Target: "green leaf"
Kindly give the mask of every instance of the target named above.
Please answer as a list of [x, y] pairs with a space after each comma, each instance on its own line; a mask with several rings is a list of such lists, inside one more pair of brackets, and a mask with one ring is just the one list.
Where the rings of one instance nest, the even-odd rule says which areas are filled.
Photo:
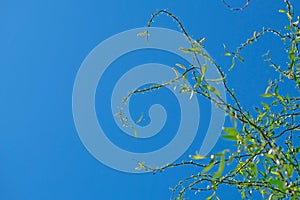
[[178, 49], [182, 51], [185, 53], [201, 53], [202, 52], [200, 48], [193, 47], [188, 49], [184, 48], [183, 49], [182, 47]]
[[284, 103], [284, 98], [282, 96], [278, 95], [277, 94], [276, 98], [279, 99], [280, 102], [283, 103]]
[[267, 176], [267, 174], [263, 171], [259, 171], [259, 172], [265, 179]]
[[285, 26], [284, 28], [287, 30], [291, 31], [292, 30], [291, 26]]
[[224, 77], [220, 77], [222, 78], [212, 79], [206, 79], [206, 81], [211, 82], [219, 82], [224, 80], [226, 78]]
[[236, 55], [236, 56], [239, 60], [240, 62], [244, 62], [245, 61], [242, 57], [237, 54]]
[[223, 55], [226, 56], [231, 56], [231, 53], [227, 52]]
[[186, 85], [187, 77], [186, 79], [186, 75], [185, 73], [182, 77], [184, 84], [185, 85]]
[[222, 135], [220, 136], [226, 139], [231, 140], [232, 140], [236, 141], [238, 138], [238, 131], [234, 128], [224, 128], [223, 131], [228, 134]]
[[276, 85], [274, 91], [275, 95], [277, 96], [279, 94], [278, 91], [278, 85]]
[[293, 177], [292, 176], [294, 172], [294, 166], [291, 164], [289, 164], [287, 168], [287, 173], [289, 177]]
[[145, 168], [145, 163], [143, 162], [138, 162], [138, 166], [134, 169], [138, 171], [139, 171]]
[[219, 91], [214, 87], [210, 85], [203, 85], [204, 88], [211, 92], [220, 97], [221, 95]]
[[172, 69], [174, 72], [177, 78], [178, 76], [179, 78], [179, 74], [176, 68], [172, 68]]
[[184, 70], [186, 70], [186, 67], [178, 63], [176, 64], [175, 65]]
[[280, 189], [282, 189], [284, 185], [284, 184], [280, 179], [276, 179], [274, 180], [270, 180], [270, 184], [271, 183], [275, 185]]
[[265, 156], [271, 158], [269, 159], [275, 160], [275, 156], [271, 154], [264, 154]]
[[149, 35], [147, 31], [143, 31], [145, 32], [141, 32], [136, 35], [138, 36], [141, 37], [139, 36]]
[[195, 160], [199, 160], [207, 158], [205, 157], [207, 156], [202, 156], [198, 154], [194, 155], [190, 155], [190, 158]]
[[200, 87], [202, 80], [202, 78], [199, 74], [197, 77], [197, 84], [195, 84], [195, 87]]
[[235, 65], [235, 57], [232, 57], [232, 63], [229, 69], [230, 72], [234, 67]]
[[137, 131], [134, 127], [133, 129], [134, 133], [134, 138], [137, 138], [138, 134], [137, 135]]
[[266, 110], [270, 110], [270, 109], [269, 105], [263, 102], [261, 102], [261, 103]]
[[224, 128], [223, 131], [230, 135], [237, 136], [238, 135], [238, 131], [234, 128]]
[[207, 200], [212, 200], [212, 199], [216, 194], [215, 190], [214, 193], [210, 196], [205, 199]]
[[204, 173], [208, 172], [214, 165], [215, 163], [215, 155], [210, 162], [202, 171]]
[[258, 172], [257, 168], [255, 164], [254, 164], [252, 165], [251, 166], [251, 171], [254, 173], [255, 177], [258, 173]]
[[225, 139], [230, 140], [236, 141], [238, 138], [236, 136], [228, 135], [221, 135], [221, 137]]
[[135, 121], [135, 124], [137, 124], [141, 122], [143, 118], [144, 114], [143, 116], [143, 112], [137, 121]]
[[202, 80], [204, 78], [205, 72], [206, 74], [208, 64], [206, 63], [202, 66], [201, 70], [202, 76]]
[[289, 12], [286, 12], [286, 14], [290, 21], [291, 19], [292, 21], [292, 17]]
[[267, 98], [274, 97], [274, 94], [261, 94], [260, 96], [264, 98]]
[[218, 171], [214, 174], [213, 179], [215, 179], [219, 177], [220, 177], [224, 170], [225, 164], [225, 158], [224, 153], [221, 158], [220, 165]]
[[243, 190], [241, 193], [242, 199], [245, 199], [246, 195], [245, 191]]

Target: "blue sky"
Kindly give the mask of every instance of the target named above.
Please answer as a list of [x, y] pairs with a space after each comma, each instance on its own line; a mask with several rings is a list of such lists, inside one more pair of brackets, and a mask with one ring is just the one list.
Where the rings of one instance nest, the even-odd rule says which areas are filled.
[[[181, 20], [188, 32], [196, 38], [206, 37], [205, 48], [225, 70], [230, 67], [230, 59], [224, 57], [223, 43], [232, 50], [263, 27], [269, 27], [281, 30], [287, 21], [284, 15], [277, 12], [285, 6], [282, 1], [267, 0], [251, 2], [250, 6], [243, 12], [231, 12], [218, 0], [192, 1], [138, 1], [134, 0], [122, 1], [118, 0], [104, 1], [89, 0], [85, 1], [40, 1], [34, 0], [22, 1], [0, 1], [0, 60], [1, 64], [0, 85], [1, 102], [0, 151], [0, 199], [10, 200], [67, 199], [116, 199], [168, 199], [170, 195], [168, 188], [174, 186], [181, 179], [196, 170], [187, 167], [170, 170], [156, 175], [146, 174], [128, 174], [111, 169], [98, 161], [85, 149], [78, 136], [72, 116], [72, 90], [77, 71], [85, 58], [94, 47], [110, 36], [129, 29], [145, 26], [153, 12], [165, 8], [172, 12]], [[280, 63], [285, 60], [281, 43], [272, 36], [268, 36], [245, 50], [242, 54], [246, 61], [242, 66], [239, 62], [233, 71], [228, 74], [228, 83], [234, 88], [244, 107], [251, 109], [254, 104], [259, 102], [258, 95], [264, 92], [268, 78], [274, 76], [273, 70], [264, 63], [261, 56], [270, 48], [272, 56]], [[159, 16], [153, 25], [178, 30], [176, 25], [167, 16]], [[225, 199], [239, 198], [239, 194], [228, 188], [223, 188], [219, 191]], [[188, 155], [194, 153], [198, 146], [196, 141], [178, 161], [188, 159]], [[203, 107], [203, 118], [202, 125], [204, 133], [207, 126], [208, 110]], [[219, 151], [229, 145], [221, 138], [213, 151]], [[111, 139], [130, 149], [130, 145], [112, 134]], [[135, 149], [142, 152], [152, 148], [151, 144], [144, 146], [138, 144]], [[138, 62], [142, 62], [144, 57], [147, 62], [153, 58], [141, 53]], [[157, 146], [164, 144], [171, 136], [162, 137]], [[101, 117], [108, 115], [110, 111], [98, 112]], [[174, 126], [168, 125], [166, 132], [172, 132]], [[172, 65], [172, 59], [168, 56], [166, 63]], [[208, 103], [200, 99], [203, 104]], [[205, 198], [198, 195], [200, 199]]]

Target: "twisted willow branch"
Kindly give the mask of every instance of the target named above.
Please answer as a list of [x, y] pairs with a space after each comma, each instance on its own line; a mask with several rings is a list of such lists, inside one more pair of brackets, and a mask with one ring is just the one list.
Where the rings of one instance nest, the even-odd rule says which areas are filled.
[[[149, 29], [157, 15], [164, 14], [170, 17], [176, 22], [190, 44], [192, 48], [184, 50], [193, 55], [195, 62], [191, 67], [185, 69], [181, 76], [177, 76], [172, 80], [159, 85], [154, 85], [142, 90], [134, 90], [123, 100], [124, 105], [131, 95], [161, 88], [175, 83], [184, 88], [183, 92], [198, 94], [210, 100], [219, 108], [228, 114], [233, 122], [234, 128], [224, 128], [225, 138], [235, 141], [237, 150], [225, 150], [219, 153], [208, 156], [195, 155], [191, 157], [193, 161], [184, 161], [180, 163], [170, 164], [160, 167], [150, 167], [139, 161], [137, 170], [144, 169], [155, 173], [174, 167], [179, 167], [188, 165], [198, 168], [201, 172], [181, 180], [172, 190], [172, 198], [177, 195], [176, 199], [182, 199], [187, 191], [215, 191], [208, 199], [217, 198], [216, 192], [219, 185], [225, 185], [234, 186], [238, 188], [243, 198], [249, 198], [252, 190], [260, 191], [263, 198], [276, 199], [290, 198], [299, 200], [300, 192], [300, 167], [298, 159], [300, 151], [299, 141], [298, 144], [300, 126], [298, 122], [300, 117], [299, 90], [295, 88], [297, 95], [293, 97], [286, 95], [281, 95], [279, 89], [280, 83], [287, 79], [291, 81], [300, 88], [300, 59], [298, 45], [300, 39], [299, 16], [295, 21], [293, 6], [288, 0], [284, 0], [287, 9], [279, 12], [286, 14], [289, 24], [285, 27], [287, 34], [270, 28], [264, 28], [261, 32], [255, 33], [233, 52], [226, 51], [226, 56], [231, 56], [233, 60], [238, 59], [243, 62], [240, 55], [243, 49], [262, 37], [267, 33], [272, 33], [286, 44], [287, 53], [289, 61], [283, 69], [274, 63], [268, 54], [266, 61], [279, 73], [279, 78], [271, 81], [262, 97], [270, 99], [271, 103], [262, 103], [262, 109], [256, 108], [256, 113], [252, 114], [244, 109], [231, 88], [227, 85], [225, 71], [208, 55], [202, 49], [202, 41], [193, 40], [184, 27], [180, 20], [170, 12], [166, 10], [160, 10], [152, 15], [145, 32], [146, 37], [149, 41]], [[229, 97], [233, 100], [233, 104], [226, 103], [220, 95], [212, 96], [208, 92], [218, 93], [210, 88], [210, 80], [206, 78], [204, 67], [199, 61], [198, 55], [208, 59], [218, 71], [221, 77], [218, 81], [222, 82]], [[186, 79], [189, 75], [197, 83], [192, 87], [180, 84], [179, 80]], [[233, 8], [224, 1], [221, 1], [232, 10], [244, 10], [249, 4], [251, 0], [248, 0], [242, 8]], [[127, 126], [134, 127], [127, 122], [124, 113], [120, 112], [120, 118]], [[225, 163], [234, 167], [234, 169], [225, 169]], [[208, 186], [203, 187], [204, 183]]]
[[224, 0], [222, 0], [222, 3], [228, 8], [233, 11], [241, 11], [245, 9], [249, 6], [251, 0], [247, 0], [245, 4], [241, 7], [233, 7]]

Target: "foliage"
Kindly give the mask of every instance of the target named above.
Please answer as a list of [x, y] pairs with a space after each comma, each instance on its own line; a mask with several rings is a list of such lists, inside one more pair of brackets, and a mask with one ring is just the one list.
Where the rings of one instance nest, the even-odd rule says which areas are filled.
[[[227, 127], [223, 129], [222, 137], [235, 142], [234, 149], [227, 149], [219, 153], [207, 156], [195, 155], [191, 156], [192, 160], [168, 165], [153, 169], [141, 162], [137, 168], [150, 170], [154, 173], [173, 167], [189, 165], [199, 168], [199, 173], [183, 179], [172, 189], [172, 199], [183, 199], [187, 191], [201, 192], [206, 191], [213, 191], [207, 200], [218, 199], [217, 190], [219, 186], [226, 185], [237, 187], [243, 199], [251, 198], [252, 191], [259, 191], [264, 199], [299, 199], [300, 193], [300, 165], [299, 161], [300, 147], [299, 141], [300, 121], [300, 99], [299, 95], [300, 85], [300, 60], [299, 47], [300, 37], [299, 16], [295, 16], [293, 7], [288, 0], [284, 0], [287, 8], [278, 11], [287, 17], [289, 23], [285, 27], [285, 33], [268, 28], [254, 34], [234, 52], [228, 51], [225, 46], [225, 56], [232, 57], [232, 64], [229, 71], [235, 66], [236, 59], [243, 63], [244, 59], [240, 55], [241, 51], [247, 46], [263, 37], [267, 33], [271, 33], [278, 37], [285, 45], [288, 62], [285, 66], [280, 66], [273, 62], [269, 54], [265, 54], [265, 60], [278, 74], [278, 78], [269, 81], [269, 85], [261, 96], [261, 105], [256, 105], [254, 114], [242, 108], [241, 102], [235, 97], [234, 90], [228, 87], [225, 73], [215, 60], [203, 51], [203, 39], [199, 41], [193, 40], [184, 28], [181, 22], [171, 13], [166, 10], [161, 10], [153, 14], [148, 24], [149, 28], [155, 17], [161, 14], [165, 14], [171, 17], [177, 23], [190, 44], [191, 48], [182, 50], [187, 53], [193, 54], [196, 62], [192, 66], [188, 67], [177, 64], [177, 66], [183, 69], [184, 73], [179, 76], [176, 72], [176, 77], [172, 80], [161, 85], [155, 85], [146, 89], [133, 91], [125, 98], [124, 103], [133, 94], [161, 88], [171, 84], [179, 84], [181, 91], [193, 95], [200, 95], [212, 101], [218, 108], [223, 110], [232, 120], [232, 127]], [[207, 79], [205, 74], [207, 66], [199, 62], [198, 56], [204, 56], [215, 66], [222, 78], [218, 80], [213, 80], [224, 84], [228, 96], [234, 103], [227, 103], [216, 89], [211, 84], [211, 80]], [[295, 85], [295, 96], [289, 96], [281, 93], [281, 89], [287, 79]], [[180, 80], [185, 79], [189, 76], [196, 81], [192, 87], [177, 82]], [[249, 0], [243, 8], [237, 9], [231, 7], [223, 1], [230, 9], [235, 10], [242, 10], [248, 6]], [[120, 119], [124, 121], [124, 117], [120, 113]], [[144, 34], [148, 37], [148, 29]]]

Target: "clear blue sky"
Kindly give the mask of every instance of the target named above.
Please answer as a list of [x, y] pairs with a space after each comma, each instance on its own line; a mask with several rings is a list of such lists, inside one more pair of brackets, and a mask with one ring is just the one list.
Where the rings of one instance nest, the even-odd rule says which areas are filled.
[[[137, 200], [168, 199], [170, 194], [168, 188], [174, 186], [179, 180], [193, 171], [189, 168], [173, 169], [156, 175], [146, 174], [128, 174], [108, 168], [91, 156], [82, 144], [75, 128], [72, 115], [72, 90], [76, 74], [83, 60], [93, 48], [108, 37], [128, 29], [146, 26], [151, 14], [159, 9], [167, 9], [179, 17], [190, 34], [197, 38], [206, 37], [205, 48], [225, 70], [230, 66], [230, 60], [224, 57], [223, 42], [232, 50], [263, 26], [282, 30], [286, 19], [278, 10], [284, 8], [283, 1], [268, 0], [251, 2], [249, 8], [242, 12], [231, 12], [219, 0], [163, 1], [141, 1], [134, 0], [122, 1], [118, 0], [104, 1], [89, 0], [85, 1], [67, 1], [9, 0], [11, 1], [0, 1], [0, 64], [1, 68], [0, 79], [0, 108], [1, 112], [0, 131], [0, 200], [41, 200], [65, 199], [84, 200], [108, 199], [115, 200], [124, 199]], [[246, 61], [243, 65], [239, 64], [228, 76], [228, 81], [247, 109], [259, 102], [258, 95], [264, 92], [268, 78], [274, 75], [273, 70], [263, 63], [261, 55], [270, 49], [272, 54], [279, 63], [284, 63], [281, 43], [272, 36], [268, 36], [244, 51], [243, 55]], [[178, 30], [171, 19], [161, 15], [154, 25]], [[227, 199], [238, 199], [239, 195], [229, 188], [224, 188], [219, 192]], [[195, 142], [179, 161], [186, 159], [198, 149]], [[217, 152], [230, 144], [220, 139], [214, 151]], [[204, 112], [200, 114], [203, 120], [203, 128], [209, 115]], [[145, 151], [142, 146], [136, 145], [137, 151]], [[166, 142], [171, 136], [167, 136], [158, 142]], [[117, 140], [124, 146], [131, 147], [126, 142]], [[172, 132], [171, 125], [166, 132]], [[109, 115], [108, 111], [99, 115]], [[199, 200], [205, 198], [198, 195]]]

